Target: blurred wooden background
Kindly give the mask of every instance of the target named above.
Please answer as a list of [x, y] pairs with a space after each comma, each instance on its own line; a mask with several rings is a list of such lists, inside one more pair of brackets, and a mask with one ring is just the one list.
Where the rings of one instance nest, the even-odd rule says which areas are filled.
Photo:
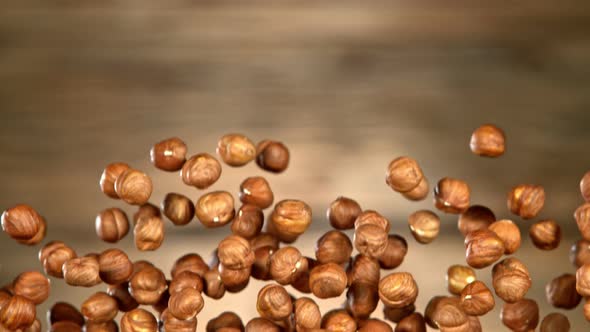
[[[417, 309], [422, 311], [430, 296], [445, 293], [444, 273], [449, 265], [464, 262], [464, 251], [455, 216], [443, 216], [444, 228], [440, 238], [429, 246], [418, 245], [410, 236], [406, 224], [407, 215], [418, 208], [432, 208], [431, 197], [421, 203], [409, 203], [384, 185], [384, 170], [390, 159], [406, 153], [418, 159], [432, 183], [446, 174], [467, 180], [472, 186], [473, 202], [489, 205], [499, 217], [511, 217], [505, 206], [506, 192], [517, 183], [537, 183], [546, 186], [548, 200], [540, 218], [556, 218], [566, 231], [560, 249], [546, 253], [533, 248], [527, 235], [530, 222], [516, 219], [523, 234], [523, 246], [516, 256], [528, 263], [535, 280], [529, 295], [540, 303], [543, 316], [552, 311], [544, 297], [544, 284], [562, 273], [575, 271], [566, 258], [570, 245], [579, 237], [571, 213], [581, 202], [577, 181], [590, 167], [588, 145], [590, 138], [590, 3], [586, 1], [457, 2], [423, 1], [208, 1], [186, 0], [156, 1], [27, 1], [7, 0], [0, 2], [0, 181], [0, 208], [24, 201], [36, 207], [49, 221], [48, 239], [64, 239], [81, 254], [108, 248], [94, 236], [93, 217], [101, 208], [125, 205], [105, 198], [98, 190], [99, 173], [108, 162], [122, 160], [151, 174], [156, 185], [153, 201], [158, 204], [167, 192], [180, 191], [196, 199], [200, 193], [183, 185], [176, 174], [162, 174], [149, 165], [147, 152], [153, 142], [175, 135], [185, 139], [191, 152], [214, 152], [217, 138], [227, 132], [242, 132], [257, 140], [271, 137], [284, 141], [292, 150], [291, 168], [282, 176], [267, 175], [278, 198], [302, 198], [314, 207], [314, 227], [301, 241], [307, 255], [313, 254], [313, 240], [328, 228], [323, 214], [329, 202], [340, 194], [357, 198], [364, 207], [376, 209], [391, 217], [393, 231], [409, 238], [410, 252], [401, 270], [414, 272], [421, 288]], [[167, 225], [168, 238], [161, 250], [151, 254], [136, 251], [130, 236], [121, 243], [133, 259], [148, 258], [167, 271], [179, 253], [194, 251], [207, 255], [228, 229], [215, 231], [213, 239], [195, 223], [181, 229]], [[508, 136], [508, 153], [497, 161], [475, 157], [467, 150], [470, 131], [485, 121], [503, 126]], [[23, 270], [40, 268], [34, 248], [23, 247], [1, 234], [0, 283], [6, 283]], [[253, 304], [236, 308], [236, 301], [253, 299], [260, 284], [253, 282], [244, 294], [230, 295], [222, 301], [209, 301], [199, 320], [199, 331], [203, 331], [207, 320], [224, 310], [237, 310], [246, 322], [256, 314]], [[213, 189], [237, 190], [241, 179], [252, 174], [265, 174], [253, 165], [238, 169], [224, 168], [223, 178]], [[68, 289], [61, 280], [53, 280], [52, 302], [63, 299], [78, 305], [94, 290]], [[484, 331], [504, 331], [496, 310], [483, 318]], [[588, 329], [580, 308], [567, 313], [576, 332]], [[340, 304], [341, 299], [320, 302], [323, 309]], [[489, 268], [477, 272], [484, 281], [490, 281]], [[42, 316], [49, 304], [43, 304], [37, 312]]]

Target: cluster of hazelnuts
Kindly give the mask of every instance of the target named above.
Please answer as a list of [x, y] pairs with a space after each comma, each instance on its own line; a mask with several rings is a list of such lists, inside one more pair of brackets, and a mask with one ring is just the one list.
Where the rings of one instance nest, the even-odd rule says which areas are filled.
[[[293, 243], [308, 229], [312, 221], [312, 209], [302, 200], [288, 199], [276, 202], [265, 223], [264, 213], [275, 201], [269, 182], [262, 176], [249, 177], [241, 183], [239, 193], [240, 207], [236, 210], [233, 196], [224, 190], [205, 193], [194, 203], [186, 196], [176, 193], [167, 193], [160, 207], [151, 204], [152, 182], [148, 175], [123, 163], [112, 163], [105, 168], [100, 180], [100, 188], [105, 195], [139, 207], [130, 220], [120, 208], [107, 208], [97, 215], [94, 227], [99, 238], [108, 243], [116, 243], [127, 235], [132, 226], [136, 249], [149, 252], [159, 248], [164, 240], [164, 216], [177, 226], [186, 225], [196, 217], [206, 229], [230, 224], [232, 234], [219, 242], [210, 264], [197, 253], [188, 253], [177, 259], [168, 276], [149, 261], [131, 261], [125, 252], [115, 248], [78, 257], [74, 249], [59, 241], [49, 242], [40, 249], [39, 258], [45, 274], [35, 271], [23, 272], [0, 290], [0, 331], [32, 332], [42, 330], [35, 307], [49, 297], [50, 282], [46, 275], [63, 279], [70, 286], [90, 287], [105, 283], [106, 290], [92, 295], [83, 302], [80, 309], [63, 302], [54, 303], [47, 315], [50, 331], [194, 332], [197, 328], [197, 316], [204, 306], [203, 296], [219, 300], [227, 292], [239, 292], [248, 286], [250, 277], [268, 282], [258, 293], [255, 306], [259, 314], [245, 325], [235, 313], [225, 312], [206, 323], [206, 331], [231, 332], [318, 331], [341, 332], [367, 331], [388, 332], [425, 332], [427, 326], [446, 332], [482, 331], [478, 317], [489, 313], [496, 305], [494, 294], [503, 301], [500, 321], [513, 331], [533, 331], [539, 324], [539, 306], [526, 295], [531, 285], [531, 277], [526, 265], [513, 255], [521, 246], [521, 234], [515, 223], [507, 219], [498, 220], [488, 207], [470, 204], [470, 187], [462, 180], [446, 177], [438, 181], [434, 189], [434, 206], [443, 213], [458, 214], [458, 229], [465, 237], [466, 265], [449, 266], [446, 277], [449, 295], [432, 297], [423, 312], [416, 312], [415, 302], [418, 296], [418, 286], [412, 274], [400, 270], [381, 276], [382, 270], [393, 270], [401, 265], [408, 251], [407, 241], [399, 235], [390, 234], [390, 221], [377, 211], [365, 210], [352, 198], [339, 197], [327, 208], [327, 218], [332, 228], [317, 240], [314, 257], [305, 257]], [[547, 301], [556, 308], [573, 309], [586, 297], [590, 299], [590, 171], [580, 183], [583, 198], [588, 202], [578, 208], [574, 215], [583, 238], [572, 247], [570, 258], [578, 273], [558, 276], [546, 286]], [[151, 161], [158, 169], [180, 173], [181, 181], [202, 191], [221, 178], [222, 165], [212, 154], [200, 153], [188, 158], [186, 144], [178, 138], [171, 138], [155, 144], [150, 152]], [[230, 134], [219, 139], [216, 153], [227, 166], [241, 167], [254, 160], [264, 171], [282, 173], [289, 165], [289, 150], [280, 142], [265, 140], [256, 145], [244, 135]], [[386, 169], [386, 183], [405, 198], [416, 201], [425, 199], [429, 191], [429, 183], [417, 161], [409, 157], [398, 157]], [[44, 218], [28, 205], [17, 205], [2, 213], [2, 228], [10, 237], [25, 245], [37, 245], [44, 239], [47, 225]], [[514, 187], [508, 194], [507, 204], [510, 211], [524, 220], [536, 217], [545, 202], [544, 188], [538, 185], [522, 184]], [[504, 132], [493, 125], [484, 125], [474, 131], [469, 145], [474, 154], [487, 157], [501, 157], [505, 148]], [[417, 243], [428, 244], [437, 238], [441, 219], [432, 210], [420, 210], [409, 215], [408, 226]], [[531, 225], [529, 234], [534, 245], [543, 251], [559, 247], [561, 236], [560, 225], [553, 220], [541, 220]], [[550, 313], [541, 322], [541, 332], [570, 331], [568, 317], [560, 313]], [[345, 293], [346, 300], [342, 308], [323, 313], [312, 296], [321, 299], [338, 297]], [[491, 288], [477, 278], [475, 270], [493, 265]], [[380, 301], [384, 304], [383, 320], [372, 317]], [[295, 297], [288, 292], [288, 286], [310, 296]], [[585, 300], [584, 314], [590, 321], [590, 300]], [[354, 230], [353, 240], [348, 237], [344, 230]], [[118, 325], [114, 320], [119, 312], [124, 313]], [[395, 323], [394, 330], [385, 320]]]

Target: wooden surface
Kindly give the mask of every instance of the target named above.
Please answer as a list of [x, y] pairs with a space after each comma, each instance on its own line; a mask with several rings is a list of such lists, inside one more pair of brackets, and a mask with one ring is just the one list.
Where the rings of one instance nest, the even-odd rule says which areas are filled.
[[[384, 184], [384, 169], [391, 158], [410, 154], [420, 162], [431, 183], [446, 175], [468, 180], [473, 190], [472, 202], [491, 206], [499, 218], [513, 218], [522, 229], [524, 244], [516, 256], [524, 260], [535, 277], [529, 294], [540, 303], [542, 316], [552, 311], [544, 296], [544, 284], [562, 273], [575, 271], [567, 260], [569, 246], [579, 237], [571, 213], [581, 202], [577, 182], [590, 167], [588, 124], [590, 120], [590, 3], [579, 0], [556, 4], [550, 1], [490, 2], [483, 5], [472, 2], [402, 1], [104, 1], [100, 2], [7, 0], [0, 3], [0, 139], [1, 209], [23, 201], [35, 206], [49, 221], [48, 239], [64, 239], [81, 254], [108, 248], [94, 235], [93, 224], [95, 213], [108, 206], [130, 208], [104, 197], [97, 188], [101, 169], [111, 161], [126, 161], [152, 175], [156, 186], [152, 200], [158, 204], [167, 192], [178, 191], [196, 199], [201, 193], [183, 185], [177, 174], [160, 173], [149, 164], [147, 151], [156, 140], [175, 135], [187, 141], [190, 153], [213, 152], [218, 137], [227, 132], [242, 132], [257, 140], [277, 137], [291, 148], [292, 164], [284, 176], [267, 175], [277, 198], [301, 198], [311, 203], [315, 217], [312, 229], [301, 241], [307, 255], [313, 255], [313, 242], [327, 227], [323, 211], [338, 194], [354, 197], [366, 208], [377, 209], [391, 218], [393, 231], [409, 238], [410, 252], [400, 270], [413, 271], [420, 285], [419, 312], [431, 296], [445, 293], [444, 272], [449, 265], [464, 262], [464, 251], [455, 216], [443, 215], [443, 233], [431, 246], [418, 245], [411, 237], [406, 225], [407, 215], [418, 208], [432, 208], [431, 197], [421, 203], [408, 203]], [[539, 218], [555, 218], [565, 230], [564, 241], [557, 251], [543, 252], [533, 248], [527, 234], [530, 223], [511, 216], [505, 205], [506, 192], [517, 183], [539, 183], [547, 189], [547, 203]], [[143, 254], [135, 250], [130, 236], [121, 243], [133, 259], [147, 258], [167, 271], [181, 252], [196, 251], [206, 256], [229, 229], [207, 232], [194, 223], [181, 229], [167, 225], [167, 239], [161, 251]], [[468, 151], [470, 131], [485, 121], [503, 126], [509, 138], [506, 156], [496, 160], [478, 158]], [[2, 233], [0, 267], [0, 283], [6, 283], [23, 270], [40, 268], [34, 248], [19, 246]], [[236, 301], [253, 298], [260, 284], [253, 282], [243, 294], [231, 295], [221, 301], [208, 301], [198, 323], [201, 332], [208, 319], [224, 310], [234, 309]], [[237, 190], [241, 179], [252, 174], [265, 174], [253, 164], [239, 169], [224, 168], [222, 179], [213, 189]], [[92, 290], [66, 288], [62, 280], [53, 280], [51, 302], [64, 299], [79, 305]], [[482, 318], [485, 331], [504, 331], [496, 310]], [[567, 313], [577, 332], [588, 328], [580, 308]], [[246, 321], [256, 314], [253, 305], [235, 309]], [[341, 304], [342, 299], [321, 302], [322, 309]], [[490, 269], [483, 269], [477, 276], [490, 283]], [[37, 310], [42, 317], [46, 303]]]

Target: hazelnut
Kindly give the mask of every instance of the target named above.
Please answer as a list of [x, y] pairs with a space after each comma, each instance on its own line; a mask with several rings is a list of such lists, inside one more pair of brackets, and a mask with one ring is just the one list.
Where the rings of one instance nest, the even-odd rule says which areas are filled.
[[117, 325], [114, 320], [113, 320], [106, 322], [102, 323], [98, 323], [88, 322], [84, 327], [83, 331], [86, 332], [118, 332], [119, 330]]
[[491, 124], [484, 124], [477, 128], [472, 134], [470, 141], [470, 148], [473, 153], [480, 156], [494, 158], [503, 155], [505, 150], [505, 136], [503, 130]]
[[311, 329], [320, 329], [321, 320], [322, 316], [318, 305], [311, 299], [306, 297], [298, 298], [294, 303], [294, 320], [298, 331], [305, 331]]
[[545, 192], [543, 186], [524, 184], [515, 186], [509, 193], [507, 200], [508, 209], [513, 213], [525, 219], [530, 219], [535, 217], [540, 211], [543, 208], [545, 200]]
[[72, 322], [66, 321], [59, 321], [61, 322], [54, 323], [51, 327], [49, 331], [52, 332], [82, 332], [82, 327]]
[[316, 243], [315, 254], [317, 261], [321, 264], [330, 263], [343, 264], [348, 262], [353, 249], [351, 241], [346, 234], [336, 230], [332, 230], [321, 236]]
[[414, 313], [416, 310], [415, 303], [414, 305], [413, 303], [409, 305], [401, 308], [393, 308], [385, 306], [383, 308], [383, 312], [384, 318], [388, 320], [397, 324], [401, 322], [404, 318]]
[[333, 228], [341, 230], [350, 229], [354, 228], [354, 223], [357, 217], [361, 214], [362, 210], [359, 204], [355, 200], [345, 197], [341, 196], [332, 202], [326, 212], [328, 220]]
[[164, 224], [160, 216], [153, 216], [151, 217], [143, 217], [138, 220], [134, 228], [134, 240], [136, 248], [141, 251], [152, 251], [158, 249], [161, 245], [164, 239]]
[[7, 291], [3, 289], [1, 290], [0, 291], [0, 311], [4, 305], [6, 305], [12, 296], [12, 294]]
[[185, 271], [190, 271], [202, 277], [209, 270], [208, 266], [200, 255], [195, 253], [189, 253], [177, 259], [173, 266], [171, 270], [171, 275], [174, 280], [177, 275]]
[[141, 171], [129, 168], [118, 176], [115, 182], [115, 191], [120, 198], [127, 203], [133, 205], [141, 205], [147, 203], [152, 193], [152, 182], [150, 177]]
[[520, 231], [516, 224], [510, 220], [504, 219], [505, 220], [500, 220], [493, 223], [487, 228], [494, 232], [503, 241], [504, 245], [504, 254], [509, 255], [515, 253], [521, 245], [521, 236]]
[[302, 201], [296, 200], [283, 200], [276, 204], [272, 213], [269, 221], [276, 233], [275, 235], [282, 241], [289, 243], [295, 241], [296, 238], [307, 230], [312, 221], [312, 212], [310, 207]]
[[379, 296], [382, 302], [387, 306], [394, 308], [400, 308], [415, 302], [418, 295], [418, 287], [413, 277], [410, 273], [402, 272], [398, 272], [396, 273], [391, 273], [380, 280], [378, 288]]
[[39, 230], [37, 232], [32, 238], [28, 239], [21, 239], [17, 240], [18, 243], [30, 246], [36, 245], [43, 241], [46, 235], [47, 231], [47, 224], [45, 219], [41, 216], [39, 222], [40, 222], [39, 226]]
[[200, 292], [193, 288], [185, 288], [171, 295], [168, 304], [168, 311], [176, 318], [183, 320], [192, 319], [203, 309], [204, 305], [204, 301], [202, 297]]
[[177, 292], [178, 292], [185, 288], [192, 288], [200, 292], [204, 291], [204, 282], [201, 276], [191, 271], [184, 271], [178, 274], [174, 277], [170, 284], [168, 290], [172, 296]]
[[221, 279], [219, 271], [217, 265], [215, 267], [205, 272], [203, 276], [204, 282], [204, 293], [209, 297], [215, 299], [219, 299], [223, 297], [226, 290], [224, 285]]
[[513, 257], [509, 257], [494, 265], [492, 272], [492, 285], [497, 295], [506, 302], [513, 303], [523, 299], [531, 286], [531, 280], [529, 272], [525, 265], [519, 260]]
[[130, 168], [128, 164], [120, 162], [115, 162], [117, 163], [112, 163], [106, 166], [101, 176], [99, 183], [101, 191], [109, 197], [115, 199], [119, 199], [119, 197], [115, 190], [115, 184], [116, 180], [119, 176]]
[[168, 309], [167, 309], [162, 312], [160, 317], [161, 327], [161, 332], [195, 332], [197, 327], [197, 317], [190, 319], [186, 320], [182, 320], [177, 318], [172, 315]]
[[103, 292], [97, 292], [84, 301], [81, 306], [81, 312], [88, 322], [89, 321], [99, 323], [103, 322], [107, 322], [115, 318], [118, 312], [118, 308], [116, 300], [111, 297], [107, 294]]
[[195, 212], [195, 208], [191, 200], [187, 197], [183, 195], [175, 193], [168, 193], [165, 197], [161, 205], [163, 213], [172, 223], [178, 226], [186, 225], [193, 219]]
[[359, 327], [358, 332], [369, 332], [373, 331], [378, 332], [393, 332], [393, 329], [386, 323], [380, 320], [373, 318], [360, 322], [359, 323]]
[[160, 209], [155, 205], [151, 203], [145, 203], [147, 204], [140, 205], [137, 210], [133, 215], [133, 225], [137, 224], [138, 220], [142, 218], [151, 217], [155, 216], [160, 217], [161, 215]]
[[347, 298], [345, 306], [348, 312], [357, 319], [367, 319], [375, 310], [379, 302], [379, 298], [377, 286], [372, 284], [358, 283], [353, 283], [348, 289], [346, 296]]
[[240, 134], [226, 134], [219, 139], [216, 151], [220, 158], [229, 166], [238, 167], [246, 165], [256, 157], [256, 148], [253, 142], [245, 136]]
[[347, 271], [349, 284], [358, 283], [364, 283], [373, 285], [377, 285], [380, 280], [380, 267], [379, 262], [375, 259], [365, 255], [360, 254], [355, 256], [349, 266]]
[[280, 173], [287, 169], [289, 163], [290, 155], [289, 151], [283, 143], [269, 140], [263, 140], [256, 145], [256, 162], [259, 167], [267, 171], [275, 173]]
[[460, 299], [453, 297], [443, 297], [435, 301], [430, 316], [432, 323], [442, 331], [470, 331], [469, 329], [470, 323], [467, 315], [460, 306]]
[[355, 221], [354, 226], [355, 230], [364, 225], [372, 225], [377, 226], [383, 230], [388, 234], [390, 230], [390, 222], [383, 216], [377, 212], [372, 210], [366, 210], [359, 214]]
[[75, 251], [68, 246], [64, 243], [60, 241], [52, 241], [47, 244], [40, 250], [39, 255], [39, 259], [42, 264], [44, 268], [45, 273], [51, 276], [58, 278], [63, 278], [63, 272], [62, 268], [64, 263], [69, 260], [73, 258], [77, 257]]
[[221, 263], [218, 265], [219, 275], [221, 280], [224, 286], [227, 291], [232, 293], [236, 293], [243, 290], [247, 286], [249, 282], [249, 278], [251, 274], [251, 267], [247, 267], [242, 269], [230, 269], [226, 267]]
[[432, 242], [438, 235], [440, 230], [440, 218], [436, 214], [431, 211], [427, 210], [420, 210], [413, 213], [409, 216], [408, 221], [409, 227], [412, 234], [416, 241], [420, 243], [425, 244]]
[[582, 196], [586, 202], [590, 202], [590, 171], [586, 172], [580, 182], [580, 189]]
[[504, 325], [513, 331], [518, 332], [525, 332], [533, 330], [536, 328], [539, 322], [539, 309], [538, 305], [534, 300], [526, 299], [522, 299], [514, 303], [505, 303], [502, 309], [500, 317]]
[[531, 225], [529, 230], [529, 234], [534, 245], [538, 248], [544, 250], [551, 250], [555, 249], [559, 246], [561, 239], [561, 229], [559, 225], [553, 220], [542, 220]]
[[294, 281], [291, 284], [292, 287], [302, 293], [307, 294], [312, 294], [309, 281], [310, 271], [314, 268], [320, 264], [314, 259], [310, 257], [304, 257], [307, 261], [308, 265], [307, 271], [303, 272], [300, 277], [299, 277]]
[[434, 189], [435, 199], [434, 197], [435, 207], [446, 213], [458, 214], [463, 212], [470, 206], [470, 187], [463, 181], [456, 179], [445, 177], [438, 181], [437, 185]]
[[73, 258], [65, 262], [62, 269], [65, 282], [70, 285], [74, 286], [87, 287], [95, 286], [101, 283], [101, 280], [99, 274], [99, 263], [97, 258], [93, 256], [86, 256], [84, 257]]
[[571, 248], [570, 247], [570, 252], [569, 257], [572, 264], [577, 267], [580, 267], [585, 264], [590, 264], [590, 242], [582, 239], [573, 244]]
[[386, 173], [386, 182], [394, 191], [401, 192], [408, 192], [417, 187], [423, 178], [423, 173], [416, 160], [405, 156], [403, 157], [399, 157], [391, 161], [388, 166]]
[[41, 332], [42, 329], [40, 320], [37, 318], [30, 326], [23, 330], [23, 332]]
[[496, 233], [490, 230], [478, 230], [472, 232], [467, 235], [464, 242], [466, 249], [466, 262], [472, 267], [477, 269], [486, 267], [497, 261], [505, 253], [504, 243], [501, 238], [498, 237]]
[[393, 269], [397, 267], [402, 264], [408, 250], [408, 246], [406, 240], [401, 236], [391, 234], [393, 235], [388, 235], [388, 242], [385, 251], [380, 255], [377, 258], [382, 269]]
[[80, 327], [84, 325], [85, 321], [83, 315], [79, 312], [77, 308], [70, 304], [65, 302], [56, 302], [49, 310], [47, 316], [49, 325], [52, 325], [57, 322], [64, 321], [69, 321], [75, 323]]
[[569, 332], [571, 327], [569, 320], [566, 316], [560, 313], [550, 313], [542, 320], [540, 328], [540, 332]]
[[149, 312], [143, 309], [138, 308], [124, 314], [120, 321], [121, 332], [158, 332], [158, 324], [154, 316]]
[[574, 217], [576, 221], [580, 233], [584, 239], [590, 241], [590, 203], [585, 203], [580, 206], [575, 210]]
[[198, 189], [205, 189], [211, 186], [220, 178], [222, 171], [221, 164], [214, 157], [207, 153], [200, 153], [189, 158], [184, 164], [181, 170], [180, 175], [183, 182], [187, 185], [196, 187]]
[[394, 332], [426, 332], [426, 324], [423, 316], [419, 313], [412, 313], [401, 320], [396, 326]]
[[0, 325], [11, 331], [15, 331], [21, 329], [25, 329], [33, 324], [36, 318], [35, 304], [23, 297], [18, 295], [13, 295], [2, 308], [0, 311]]
[[354, 238], [354, 244], [359, 253], [376, 258], [384, 253], [388, 244], [388, 233], [377, 225], [369, 224], [365, 224], [355, 229]]
[[153, 305], [157, 303], [162, 295], [167, 290], [167, 282], [163, 272], [157, 268], [153, 267], [146, 267], [133, 274], [129, 282], [129, 292], [132, 296], [139, 304], [148, 305]]
[[240, 200], [243, 204], [249, 204], [257, 206], [262, 209], [265, 209], [271, 206], [274, 200], [274, 195], [271, 189], [269, 184], [265, 178], [257, 176], [247, 178], [241, 183], [239, 196]]
[[214, 191], [201, 196], [196, 203], [196, 215], [200, 222], [206, 227], [210, 228], [223, 226], [231, 221], [235, 217], [234, 200], [231, 194], [225, 191]]
[[242, 269], [249, 268], [254, 262], [255, 257], [248, 240], [236, 235], [230, 235], [225, 238], [219, 243], [217, 253], [220, 262], [228, 269]]
[[550, 281], [545, 288], [546, 298], [550, 304], [557, 308], [566, 309], [572, 309], [576, 308], [583, 298], [576, 292], [576, 276], [572, 274], [562, 274], [562, 275]]
[[270, 273], [273, 279], [278, 283], [282, 285], [290, 284], [301, 276], [305, 272], [308, 270], [308, 263], [306, 258], [301, 254], [297, 248], [289, 246], [286, 246], [276, 251], [270, 258]]
[[336, 297], [343, 293], [347, 286], [347, 276], [343, 267], [335, 263], [325, 263], [327, 264], [322, 264], [315, 267], [310, 271], [309, 280], [310, 289], [315, 296], [321, 299]]
[[483, 282], [475, 280], [466, 286], [461, 293], [460, 305], [466, 314], [473, 316], [480, 316], [484, 315], [493, 309], [495, 305], [495, 301], [493, 295], [486, 285]]
[[407, 192], [401, 192], [402, 196], [409, 200], [414, 201], [419, 201], [425, 199], [428, 195], [430, 188], [429, 182], [428, 181], [426, 177], [423, 177], [419, 184], [413, 189]]
[[321, 328], [329, 332], [353, 332], [357, 331], [357, 324], [354, 318], [349, 315], [345, 310], [339, 309], [326, 313], [322, 319], [321, 324]]
[[439, 304], [443, 299], [448, 298], [445, 296], [433, 296], [429, 301], [426, 306], [424, 310], [424, 314], [425, 322], [431, 327], [435, 329], [439, 328], [437, 324], [433, 319], [435, 311], [436, 311]]
[[279, 285], [271, 284], [263, 287], [258, 294], [256, 306], [257, 310], [261, 317], [276, 321], [280, 321], [285, 319], [290, 316], [293, 310], [293, 306], [291, 298], [285, 289], [285, 288]]
[[238, 210], [232, 222], [231, 227], [232, 233], [247, 239], [251, 239], [257, 236], [261, 232], [264, 220], [264, 216], [262, 211], [258, 206], [247, 204], [243, 204]]
[[138, 308], [139, 304], [133, 297], [129, 292], [129, 284], [130, 283], [126, 282], [121, 284], [115, 285], [109, 285], [107, 289], [107, 294], [116, 300], [118, 306], [118, 310], [122, 312], [128, 312], [132, 310]]
[[459, 265], [453, 265], [448, 268], [446, 277], [447, 283], [447, 287], [449, 292], [454, 295], [460, 295], [465, 287], [469, 284], [476, 280], [476, 275], [474, 270], [467, 266]]
[[46, 276], [37, 271], [23, 272], [13, 281], [13, 289], [14, 295], [19, 295], [30, 301], [36, 305], [43, 303], [49, 296], [50, 288], [50, 281]]
[[140, 260], [133, 262], [133, 271], [132, 276], [142, 270], [148, 268], [156, 268], [155, 265], [150, 262], [146, 260]]
[[466, 210], [460, 214], [458, 221], [458, 228], [461, 233], [465, 236], [471, 232], [477, 230], [483, 230], [488, 228], [492, 223], [496, 221], [496, 218], [493, 212], [488, 208], [484, 206], [478, 205], [472, 205]]
[[30, 206], [24, 204], [20, 204], [6, 210], [2, 213], [1, 220], [2, 229], [12, 238], [16, 240], [26, 241], [35, 237], [38, 233], [41, 227], [42, 220], [43, 218]]
[[254, 253], [255, 258], [252, 267], [251, 273], [253, 278], [261, 280], [271, 280], [272, 278], [270, 274], [270, 259], [273, 254], [275, 250], [272, 246], [265, 246], [255, 250]]
[[126, 254], [122, 251], [118, 249], [107, 249], [100, 254], [99, 259], [99, 274], [102, 281], [111, 285], [119, 284], [127, 281], [133, 272], [133, 265]]
[[267, 246], [269, 246], [275, 250], [279, 248], [279, 243], [280, 243], [279, 239], [275, 236], [269, 233], [263, 232], [261, 232], [253, 238], [250, 241], [252, 249], [255, 250], [262, 247]]
[[482, 332], [481, 321], [480, 323], [479, 317], [475, 316], [468, 316], [468, 331], [471, 332]]
[[182, 140], [176, 137], [172, 137], [154, 144], [150, 151], [150, 162], [157, 168], [166, 171], [177, 171], [181, 169], [186, 160], [187, 146]]
[[233, 328], [243, 332], [244, 326], [240, 317], [236, 314], [232, 312], [224, 312], [219, 315], [208, 322], [206, 326], [206, 332], [212, 332], [223, 331], [220, 329], [227, 328]]
[[98, 214], [95, 220], [95, 227], [98, 237], [102, 240], [109, 243], [115, 243], [117, 242], [126, 236], [129, 230], [129, 222], [125, 213], [125, 212], [118, 208], [110, 208], [102, 211]]
[[245, 327], [245, 332], [281, 332], [282, 329], [277, 325], [268, 319], [258, 317], [256, 318], [251, 319]]

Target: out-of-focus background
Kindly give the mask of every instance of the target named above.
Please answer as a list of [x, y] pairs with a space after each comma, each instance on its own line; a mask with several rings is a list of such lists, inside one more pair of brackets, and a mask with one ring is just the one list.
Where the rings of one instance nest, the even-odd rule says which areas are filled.
[[[132, 213], [135, 209], [100, 193], [97, 181], [105, 164], [122, 160], [152, 176], [155, 188], [151, 201], [159, 205], [166, 192], [181, 192], [196, 200], [203, 192], [185, 186], [177, 174], [158, 171], [149, 162], [148, 150], [154, 142], [175, 135], [187, 141], [190, 154], [214, 151], [218, 137], [229, 132], [242, 132], [256, 141], [267, 138], [279, 139], [290, 147], [292, 162], [284, 175], [267, 174], [252, 164], [242, 168], [224, 167], [221, 180], [209, 190], [226, 189], [236, 194], [241, 180], [250, 175], [266, 175], [278, 199], [299, 197], [312, 205], [314, 225], [297, 243], [305, 254], [313, 256], [314, 240], [330, 228], [324, 216], [327, 205], [340, 194], [356, 198], [364, 208], [378, 210], [392, 221], [392, 231], [409, 239], [409, 253], [399, 271], [412, 271], [421, 288], [417, 306], [421, 312], [430, 297], [446, 293], [445, 274], [448, 265], [465, 263], [462, 238], [456, 227], [456, 216], [440, 214], [444, 224], [440, 237], [430, 245], [420, 245], [410, 236], [406, 217], [416, 209], [433, 208], [431, 195], [421, 203], [408, 202], [384, 183], [384, 171], [391, 158], [406, 154], [418, 159], [431, 183], [446, 175], [466, 180], [472, 187], [472, 202], [490, 206], [499, 218], [513, 218], [521, 228], [524, 243], [516, 255], [528, 265], [534, 280], [528, 296], [539, 301], [542, 316], [555, 311], [567, 314], [575, 332], [588, 329], [580, 307], [570, 312], [551, 308], [545, 298], [544, 285], [559, 274], [576, 272], [568, 260], [569, 247], [579, 238], [572, 213], [582, 201], [577, 183], [590, 166], [590, 10], [588, 1], [534, 1], [477, 3], [469, 1], [209, 1], [25, 1], [7, 0], [0, 4], [0, 179], [0, 209], [25, 201], [45, 216], [50, 226], [45, 242], [62, 239], [82, 254], [108, 249], [94, 234], [94, 216], [102, 209], [115, 206]], [[168, 273], [173, 261], [186, 251], [208, 255], [229, 229], [204, 230], [195, 219], [188, 227], [176, 228], [167, 220], [165, 244], [156, 252], [141, 253], [134, 248], [131, 233], [116, 246], [126, 249], [132, 259], [150, 259]], [[507, 191], [518, 183], [543, 184], [547, 193], [546, 205], [537, 219], [526, 222], [510, 214], [505, 203]], [[0, 284], [5, 284], [22, 271], [42, 268], [36, 257], [40, 247], [21, 246], [2, 233], [0, 239]], [[502, 127], [507, 135], [507, 153], [497, 160], [473, 156], [467, 147], [472, 129], [489, 121]], [[254, 298], [262, 283], [252, 281], [246, 291], [215, 301], [207, 299], [197, 330], [204, 331], [207, 320], [225, 310], [235, 310], [245, 322], [256, 315]], [[555, 218], [565, 231], [559, 249], [545, 253], [533, 247], [527, 233], [531, 223], [542, 218]], [[105, 288], [73, 289], [53, 278], [51, 299], [37, 309], [42, 321], [49, 304], [62, 299], [78, 305], [91, 293]], [[501, 301], [495, 310], [481, 319], [485, 331], [505, 331], [499, 320]], [[319, 300], [323, 313], [343, 302], [344, 296], [334, 300]], [[478, 271], [478, 277], [490, 284], [489, 268]], [[381, 306], [373, 316], [382, 319]]]

